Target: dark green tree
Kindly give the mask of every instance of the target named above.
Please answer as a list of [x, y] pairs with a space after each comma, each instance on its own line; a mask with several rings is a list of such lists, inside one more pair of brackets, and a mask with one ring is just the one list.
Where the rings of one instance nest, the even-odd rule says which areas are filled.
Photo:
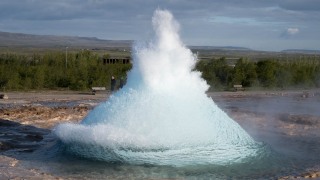
[[278, 63], [273, 60], [265, 60], [263, 61], [259, 61], [257, 64], [257, 73], [260, 84], [264, 87], [271, 88], [276, 87], [276, 74], [277, 68], [279, 65]]
[[257, 78], [256, 67], [255, 63], [249, 61], [242, 58], [240, 58], [236, 63], [233, 72], [233, 84], [240, 84], [244, 86], [245, 87], [250, 87], [256, 84]]

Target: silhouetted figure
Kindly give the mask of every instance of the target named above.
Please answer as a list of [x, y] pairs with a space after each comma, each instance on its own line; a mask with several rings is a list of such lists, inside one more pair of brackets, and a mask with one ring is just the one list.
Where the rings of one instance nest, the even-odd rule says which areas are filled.
[[112, 76], [111, 79], [111, 91], [113, 92], [115, 90], [116, 84], [116, 80], [114, 76]]
[[120, 79], [119, 89], [120, 88], [122, 88], [124, 86], [125, 82], [125, 78], [122, 76]]

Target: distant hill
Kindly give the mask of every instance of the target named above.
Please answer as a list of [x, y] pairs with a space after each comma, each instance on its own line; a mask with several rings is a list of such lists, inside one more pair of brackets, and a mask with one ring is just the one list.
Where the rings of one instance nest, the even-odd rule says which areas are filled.
[[233, 51], [252, 51], [251, 49], [243, 47], [227, 46], [189, 46], [189, 48], [194, 49], [209, 50], [218, 50]]
[[[93, 49], [94, 48], [117, 47], [131, 47], [133, 42], [132, 40], [105, 40], [99, 39], [95, 37], [89, 37], [67, 36], [43, 35], [36, 35], [19, 33], [1, 32], [0, 30], [0, 47], [22, 47], [45, 48], [54, 48], [72, 46], [72, 47], [87, 48]], [[193, 49], [210, 50], [222, 50], [231, 51], [229, 50], [238, 51], [250, 51], [250, 49], [242, 47], [224, 46], [190, 46], [189, 48]]]
[[287, 53], [292, 53], [307, 54], [320, 54], [320, 50], [313, 50], [299, 49], [286, 49], [288, 50], [284, 50], [280, 52]]
[[[65, 36], [47, 35], [36, 35], [19, 33], [1, 32], [0, 30], [0, 49], [7, 48], [15, 49], [16, 48], [30, 48], [49, 49], [70, 47], [78, 49], [82, 48], [85, 49], [98, 49], [121, 48], [130, 49], [133, 43], [133, 40], [105, 40], [94, 37]], [[202, 54], [207, 54], [211, 57], [212, 53], [220, 54], [223, 56], [228, 55], [232, 55], [236, 54], [241, 56], [245, 56], [252, 53], [261, 55], [272, 54], [292, 53], [293, 54], [320, 54], [320, 50], [291, 49], [284, 50], [280, 52], [258, 51], [243, 47], [229, 46], [188, 46], [191, 50], [195, 52], [199, 52]]]
[[88, 37], [66, 36], [44, 35], [35, 35], [19, 33], [0, 32], [0, 47], [21, 47], [44, 48], [54, 48], [65, 47], [69, 46], [83, 48], [91, 48], [89, 49], [95, 48], [118, 47], [130, 47], [133, 41], [129, 40], [105, 40], [99, 39], [95, 37]]

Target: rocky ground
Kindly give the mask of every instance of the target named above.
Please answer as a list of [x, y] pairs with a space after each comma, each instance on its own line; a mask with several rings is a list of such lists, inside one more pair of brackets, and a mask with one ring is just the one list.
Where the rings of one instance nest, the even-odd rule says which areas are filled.
[[15, 154], [18, 153], [32, 152], [40, 147], [52, 128], [59, 123], [68, 122], [79, 122], [88, 112], [90, 110], [100, 102], [106, 100], [109, 94], [105, 92], [94, 95], [89, 93], [67, 92], [53, 92], [36, 92], [20, 93], [22, 92], [5, 93], [8, 99], [0, 99], [0, 179], [63, 179], [60, 177], [56, 177], [52, 175], [44, 173], [37, 169], [29, 169], [19, 164], [19, 160], [15, 158]]
[[[8, 99], [0, 99], [0, 179], [64, 179], [61, 177], [57, 177], [53, 175], [44, 173], [37, 169], [30, 169], [20, 164], [15, 154], [32, 152], [45, 143], [52, 128], [59, 123], [66, 122], [78, 122], [85, 117], [88, 112], [100, 102], [105, 101], [109, 96], [107, 92], [102, 92], [92, 95], [90, 93], [68, 92], [32, 92], [24, 93], [18, 92], [6, 93]], [[279, 134], [282, 138], [301, 137], [303, 140], [313, 138], [320, 139], [320, 116], [319, 112], [320, 96], [318, 89], [313, 91], [245, 92], [232, 92], [208, 93], [209, 96], [225, 111], [251, 134], [258, 138], [272, 134]], [[298, 174], [282, 177], [281, 179], [320, 178], [320, 162], [317, 166], [311, 167]], [[297, 108], [291, 110], [288, 106]], [[319, 148], [319, 145], [315, 145], [314, 148]], [[278, 143], [269, 141], [269, 143]], [[315, 149], [312, 152], [319, 150]]]

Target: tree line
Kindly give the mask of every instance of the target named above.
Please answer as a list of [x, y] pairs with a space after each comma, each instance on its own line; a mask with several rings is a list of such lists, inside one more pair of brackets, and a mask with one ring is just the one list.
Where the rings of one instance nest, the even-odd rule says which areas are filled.
[[83, 51], [66, 53], [60, 52], [48, 52], [43, 54], [21, 55], [10, 53], [4, 53], [0, 55], [0, 90], [32, 90], [55, 89], [86, 90], [87, 90], [94, 86], [99, 86], [110, 87], [110, 80], [112, 75], [118, 78], [125, 76], [127, 71], [131, 68], [131, 64], [106, 64], [103, 62], [103, 58], [108, 58], [109, 54], [104, 54], [102, 57], [88, 50], [81, 50]]
[[[7, 90], [35, 90], [56, 89], [87, 90], [94, 86], [102, 86], [110, 88], [110, 80], [112, 75], [118, 79], [125, 77], [128, 71], [132, 68], [132, 64], [125, 64], [119, 63], [111, 64], [107, 64], [102, 60], [109, 57], [109, 54], [99, 55], [88, 50], [84, 50], [77, 52], [69, 52], [68, 54], [61, 52], [49, 52], [41, 54], [23, 55], [12, 53], [4, 53], [0, 54], [0, 91]], [[247, 88], [262, 88], [273, 89], [277, 88], [281, 89], [294, 88], [316, 88], [320, 87], [320, 60], [313, 59], [291, 60], [266, 59], [255, 62], [248, 59], [241, 58], [232, 64], [223, 57], [218, 59], [202, 60], [198, 61], [194, 69], [195, 70], [202, 72], [202, 76], [210, 86], [210, 91], [225, 90], [231, 90], [236, 83]]]
[[235, 84], [248, 88], [280, 89], [299, 88], [316, 88], [320, 87], [320, 61], [315, 59], [291, 60], [287, 60], [267, 59], [256, 62], [241, 58], [234, 64], [228, 64], [227, 60], [223, 56], [223, 58], [200, 61], [196, 65], [195, 69], [202, 72], [202, 76], [210, 86], [210, 90], [231, 90]]

